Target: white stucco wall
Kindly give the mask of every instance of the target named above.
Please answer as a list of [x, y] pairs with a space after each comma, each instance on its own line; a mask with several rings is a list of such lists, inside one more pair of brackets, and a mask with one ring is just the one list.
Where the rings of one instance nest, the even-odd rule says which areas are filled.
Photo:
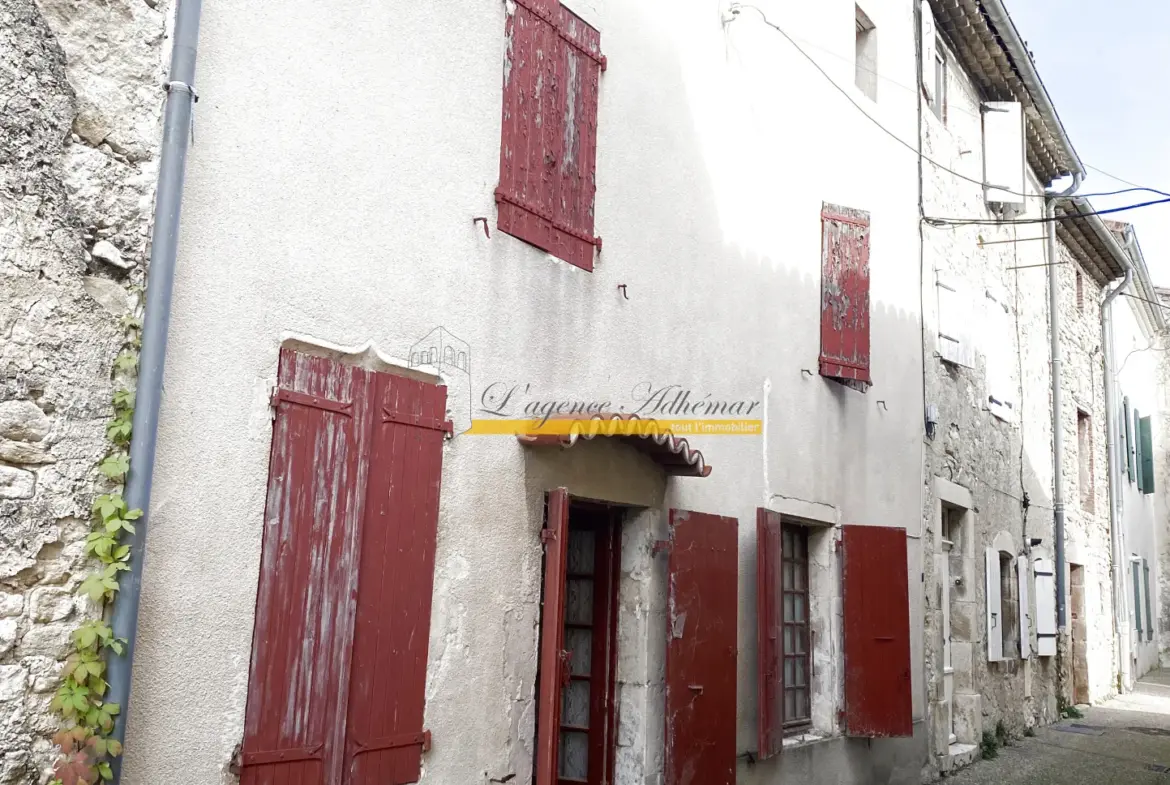
[[[610, 65], [601, 80], [595, 223], [605, 247], [590, 275], [496, 230], [493, 192], [498, 178], [505, 5], [458, 0], [443, 5], [271, 3], [205, 5], [198, 72], [197, 140], [189, 165], [126, 759], [126, 782], [219, 783], [242, 729], [270, 436], [266, 389], [274, 380], [280, 337], [287, 331], [404, 356], [412, 343], [440, 324], [471, 345], [474, 398], [489, 382], [531, 383], [538, 393], [617, 399], [646, 381], [765, 401], [766, 437], [695, 437], [715, 471], [706, 479], [679, 479], [627, 500], [630, 474], [619, 461], [658, 472], [637, 455], [575, 456], [577, 470], [559, 470], [509, 437], [458, 436], [445, 447], [426, 718], [434, 737], [424, 783], [475, 783], [514, 772], [516, 785], [530, 781], [542, 493], [556, 484], [587, 495], [738, 516], [740, 526], [739, 752], [756, 749], [755, 508], [786, 497], [829, 505], [844, 523], [909, 527], [914, 717], [923, 717], [919, 527], [922, 405], [916, 169], [914, 155], [881, 133], [750, 11], [725, 26], [717, 4], [589, 2]], [[818, 377], [821, 201], [871, 211], [872, 389], [864, 395]], [[906, 141], [916, 136], [915, 79], [913, 12], [910, 0], [867, 0], [864, 8], [879, 30], [879, 100], [868, 111]], [[758, 3], [862, 103], [853, 83], [854, 3], [835, 0], [813, 4]], [[818, 745], [814, 769], [836, 782], [917, 781], [925, 746], [918, 721], [915, 739]], [[740, 762], [739, 782], [768, 782], [780, 764]], [[183, 699], [197, 682], [205, 722], [191, 724]], [[182, 755], [175, 755], [173, 727], [185, 727]], [[487, 215], [492, 239], [471, 221]]]
[[[1135, 480], [1131, 481], [1127, 475], [1123, 456], [1119, 465], [1119, 478], [1122, 542], [1124, 606], [1127, 611], [1120, 625], [1129, 632], [1121, 638], [1128, 643], [1129, 670], [1131, 682], [1158, 664], [1159, 624], [1155, 621], [1153, 640], [1147, 641], [1144, 600], [1145, 585], [1140, 561], [1136, 564], [1143, 593], [1142, 622], [1143, 633], [1138, 640], [1133, 591], [1132, 558], [1145, 559], [1150, 569], [1151, 609], [1155, 620], [1160, 619], [1158, 540], [1160, 536], [1156, 508], [1157, 494], [1142, 494]], [[1131, 412], [1136, 408], [1143, 417], [1150, 416], [1156, 439], [1163, 411], [1158, 369], [1162, 351], [1153, 334], [1145, 327], [1140, 313], [1143, 303], [1130, 297], [1121, 297], [1112, 309], [1112, 324], [1115, 377], [1118, 391], [1116, 397], [1119, 407], [1123, 398], [1128, 398]], [[1155, 448], [1155, 470], [1156, 492], [1161, 494], [1160, 482], [1162, 468], [1157, 465], [1165, 456]]]

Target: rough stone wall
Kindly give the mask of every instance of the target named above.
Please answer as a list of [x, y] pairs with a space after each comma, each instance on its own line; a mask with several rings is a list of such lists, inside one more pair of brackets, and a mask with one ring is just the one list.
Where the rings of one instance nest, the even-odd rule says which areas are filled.
[[[935, 478], [941, 478], [969, 490], [973, 504], [962, 554], [952, 561], [950, 599], [955, 728], [974, 741], [1001, 722], [1012, 735], [1055, 718], [1056, 669], [1051, 657], [988, 662], [984, 552], [1005, 532], [1017, 555], [1025, 553], [1025, 537], [1038, 537], [1051, 546], [1051, 405], [1046, 274], [1042, 265], [1045, 261], [1045, 243], [1030, 240], [1043, 232], [1034, 226], [928, 226], [924, 226], [924, 366], [927, 406], [937, 406], [938, 422], [934, 439], [926, 439], [923, 507], [926, 665], [931, 722], [929, 775], [949, 766], [943, 668], [943, 578], [946, 568]], [[978, 182], [982, 176], [980, 104], [975, 89], [951, 58], [945, 124], [924, 105], [923, 142], [925, 156], [977, 182], [970, 182], [924, 162], [924, 208], [926, 216], [992, 219]], [[1009, 307], [1009, 356], [1014, 357], [1014, 415], [1009, 422], [994, 415], [989, 408], [988, 355], [999, 344], [983, 317], [989, 295], [998, 297]], [[974, 347], [974, 368], [943, 361], [941, 356], [939, 280], [956, 289], [972, 311], [970, 339]], [[1023, 218], [1041, 217], [1042, 198], [1028, 197]], [[1030, 177], [1028, 193], [1041, 193], [1040, 184]], [[1031, 649], [1035, 652], [1035, 627], [1032, 623]]]
[[[1096, 702], [1116, 693], [1116, 672], [1113, 621], [1112, 561], [1109, 509], [1106, 416], [1104, 400], [1104, 361], [1101, 343], [1101, 315], [1102, 285], [1086, 273], [1066, 247], [1059, 245], [1057, 273], [1060, 287], [1063, 409], [1062, 424], [1064, 435], [1063, 469], [1066, 518], [1066, 556], [1069, 564], [1084, 567], [1083, 612], [1085, 651], [1075, 644], [1070, 667], [1088, 678], [1088, 700]], [[1081, 458], [1078, 439], [1078, 413], [1089, 414], [1091, 430], [1091, 490], [1085, 493], [1081, 481]], [[1067, 610], [1070, 630], [1082, 623], [1079, 591], [1073, 595], [1070, 582], [1070, 598]], [[1081, 277], [1082, 295], [1078, 304], [1077, 273]], [[1079, 689], [1074, 699], [1083, 699], [1086, 695]]]
[[159, 88], [165, 24], [163, 11], [139, 0], [93, 3], [70, 0], [0, 0], [0, 527], [0, 783], [38, 782], [53, 754], [48, 739], [58, 723], [48, 708], [72, 628], [88, 609], [73, 596], [85, 568], [83, 542], [98, 476], [93, 468], [107, 449], [104, 428], [111, 412], [110, 368], [122, 340], [121, 318], [136, 306], [129, 287], [141, 283], [147, 256], [161, 100]]

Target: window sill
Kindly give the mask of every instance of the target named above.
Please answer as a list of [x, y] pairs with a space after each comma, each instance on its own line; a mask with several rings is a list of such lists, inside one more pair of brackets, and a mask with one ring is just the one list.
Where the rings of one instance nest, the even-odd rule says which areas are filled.
[[802, 747], [808, 746], [833, 740], [836, 736], [825, 735], [814, 731], [808, 730], [783, 738], [782, 747], [785, 751]]

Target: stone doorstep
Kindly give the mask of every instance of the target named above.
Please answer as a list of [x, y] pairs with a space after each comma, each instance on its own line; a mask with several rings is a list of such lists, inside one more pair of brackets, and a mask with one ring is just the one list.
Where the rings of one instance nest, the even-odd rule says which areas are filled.
[[940, 761], [940, 770], [945, 773], [953, 773], [973, 763], [978, 758], [979, 750], [979, 745], [955, 743], [949, 745], [947, 755], [939, 755]]

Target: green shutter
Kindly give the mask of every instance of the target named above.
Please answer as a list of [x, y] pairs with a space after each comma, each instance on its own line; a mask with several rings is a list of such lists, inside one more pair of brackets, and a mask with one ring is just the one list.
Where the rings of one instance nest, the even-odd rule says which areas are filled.
[[1139, 492], [1144, 488], [1143, 477], [1143, 468], [1142, 443], [1140, 437], [1140, 412], [1135, 407], [1133, 410], [1132, 422], [1133, 420], [1133, 439], [1132, 452], [1134, 457], [1135, 473], [1135, 477]]
[[1142, 480], [1140, 486], [1142, 493], [1149, 494], [1153, 493], [1155, 489], [1151, 424], [1151, 416], [1139, 419], [1139, 441], [1141, 456], [1141, 467], [1140, 472]]
[[1131, 571], [1133, 579], [1134, 607], [1134, 612], [1137, 632], [1139, 640], [1143, 630], [1142, 622], [1141, 579], [1138, 573], [1138, 566], [1136, 561], [1131, 561]]
[[1134, 446], [1130, 415], [1130, 409], [1128, 397], [1123, 400], [1123, 413], [1125, 453], [1124, 459], [1127, 469], [1128, 478], [1132, 482], [1135, 478]]
[[1151, 608], [1150, 581], [1150, 573], [1147, 561], [1144, 558], [1142, 561], [1144, 577], [1145, 601], [1146, 625], [1146, 641], [1152, 640], [1153, 630], [1153, 624]]

